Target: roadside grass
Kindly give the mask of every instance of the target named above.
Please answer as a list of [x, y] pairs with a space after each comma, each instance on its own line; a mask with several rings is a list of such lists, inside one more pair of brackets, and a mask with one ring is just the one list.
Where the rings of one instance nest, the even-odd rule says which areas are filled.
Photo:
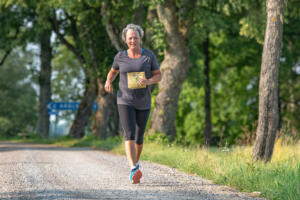
[[[275, 200], [300, 200], [300, 143], [292, 145], [285, 145], [281, 144], [281, 140], [278, 140], [275, 145], [272, 161], [268, 163], [253, 160], [251, 156], [252, 147], [248, 146], [244, 147], [218, 148], [212, 147], [208, 149], [204, 148], [194, 147], [190, 148], [177, 145], [164, 144], [157, 142], [145, 142], [141, 159], [157, 163], [164, 164], [188, 173], [195, 174], [207, 179], [211, 180], [215, 183], [229, 186], [245, 192], [260, 192], [262, 197]], [[123, 147], [119, 146], [112, 150], [117, 153], [125, 154]]]
[[[260, 192], [262, 197], [277, 200], [299, 200], [300, 194], [300, 143], [289, 145], [284, 144], [280, 139], [276, 141], [272, 161], [268, 163], [253, 160], [251, 156], [252, 147], [248, 146], [241, 147], [241, 146], [226, 148], [222, 148], [212, 147], [208, 149], [199, 147], [186, 147], [167, 142], [164, 140], [154, 140], [146, 136], [143, 152], [141, 159], [170, 166], [185, 172], [198, 175], [204, 178], [212, 180], [215, 183], [229, 186], [245, 192]], [[49, 140], [41, 139], [34, 137], [25, 139], [16, 138], [9, 141], [51, 144], [67, 147], [90, 147], [103, 150], [109, 150], [116, 153], [124, 155], [124, 142], [120, 137], [110, 138], [104, 141], [92, 136], [87, 136], [81, 139], [74, 139], [67, 137]]]
[[122, 143], [122, 138], [120, 137], [109, 138], [105, 140], [100, 140], [98, 137], [94, 136], [84, 136], [84, 137], [80, 139], [76, 139], [68, 136], [65, 136], [53, 139], [41, 138], [34, 134], [30, 134], [25, 137], [15, 136], [17, 137], [7, 138], [0, 138], [0, 141], [6, 141], [22, 143], [43, 144], [51, 144], [56, 146], [69, 147], [89, 147], [101, 150], [105, 150], [106, 151], [114, 149], [114, 148]]

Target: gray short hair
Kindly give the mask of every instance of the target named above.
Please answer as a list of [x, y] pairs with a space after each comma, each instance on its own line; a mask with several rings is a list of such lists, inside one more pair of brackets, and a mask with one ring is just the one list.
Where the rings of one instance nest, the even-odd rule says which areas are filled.
[[144, 32], [142, 28], [138, 25], [133, 24], [129, 24], [122, 30], [122, 34], [121, 36], [124, 43], [126, 44], [126, 35], [128, 31], [129, 30], [133, 30], [138, 32], [141, 40], [140, 44], [142, 44], [142, 39], [144, 35]]

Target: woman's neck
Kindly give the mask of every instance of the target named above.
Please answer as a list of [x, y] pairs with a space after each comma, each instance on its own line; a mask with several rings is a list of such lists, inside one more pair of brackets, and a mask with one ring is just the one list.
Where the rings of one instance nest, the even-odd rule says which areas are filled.
[[130, 49], [127, 50], [128, 54], [129, 57], [136, 58], [140, 56], [141, 54], [142, 49], [139, 47], [138, 48]]

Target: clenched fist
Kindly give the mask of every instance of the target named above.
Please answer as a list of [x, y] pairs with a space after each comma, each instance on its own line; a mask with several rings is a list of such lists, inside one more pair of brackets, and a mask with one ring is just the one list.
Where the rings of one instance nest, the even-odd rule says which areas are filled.
[[104, 88], [106, 92], [111, 93], [113, 93], [113, 88], [112, 83], [111, 83], [107, 81], [106, 82]]

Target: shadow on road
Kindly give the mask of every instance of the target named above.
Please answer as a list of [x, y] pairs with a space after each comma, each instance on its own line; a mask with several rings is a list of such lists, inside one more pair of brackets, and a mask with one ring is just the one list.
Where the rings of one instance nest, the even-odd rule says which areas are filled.
[[187, 191], [176, 191], [178, 192], [170, 191], [165, 191], [161, 187], [162, 191], [152, 190], [150, 186], [149, 190], [139, 190], [137, 186], [133, 186], [132, 190], [112, 190], [108, 189], [104, 190], [87, 190], [83, 191], [77, 190], [49, 190], [27, 191], [20, 191], [17, 193], [14, 192], [0, 193], [0, 199], [11, 200], [21, 199], [24, 200], [51, 200], [74, 199], [136, 199], [157, 199], [164, 200], [199, 199], [209, 199], [213, 200], [230, 199], [237, 199], [239, 195], [229, 194], [217, 194], [209, 193], [206, 191], [194, 191], [191, 193], [187, 193]]

